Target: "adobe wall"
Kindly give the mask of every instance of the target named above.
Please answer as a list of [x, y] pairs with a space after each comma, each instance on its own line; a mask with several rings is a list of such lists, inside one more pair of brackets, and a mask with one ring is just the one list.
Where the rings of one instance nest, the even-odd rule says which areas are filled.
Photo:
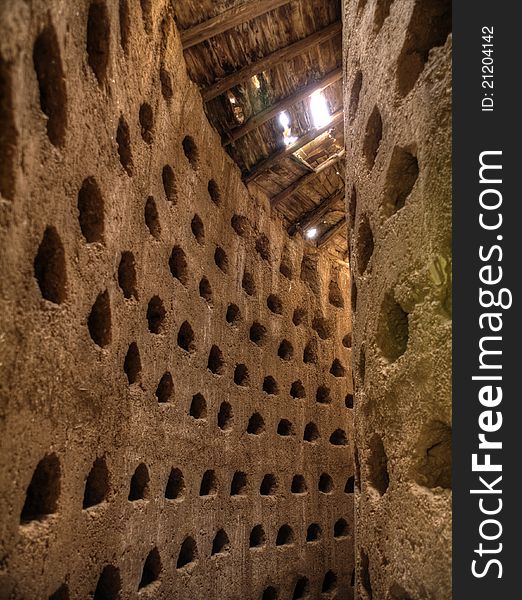
[[164, 1], [18, 2], [0, 3], [0, 152], [5, 159], [0, 169], [0, 364], [1, 417], [0, 444], [0, 597], [14, 599], [156, 598], [161, 599], [291, 598], [329, 596], [352, 598], [353, 540], [353, 438], [349, 274], [345, 267], [289, 238], [263, 202], [250, 197], [205, 116], [197, 88], [187, 79], [179, 38]]
[[356, 451], [356, 598], [363, 600], [446, 600], [451, 597], [451, 35], [451, 3], [446, 0], [346, 0], [344, 14], [345, 119], [347, 202], [353, 283]]

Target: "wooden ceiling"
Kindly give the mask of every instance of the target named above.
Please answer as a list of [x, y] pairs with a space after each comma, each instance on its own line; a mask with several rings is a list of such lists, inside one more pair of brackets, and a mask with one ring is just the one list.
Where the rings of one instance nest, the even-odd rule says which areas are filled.
[[[344, 152], [342, 77], [341, 2], [336, 0], [180, 0], [175, 4], [175, 17], [181, 35], [189, 77], [199, 86], [209, 120], [221, 136], [223, 145], [241, 169], [246, 184], [258, 186], [271, 200], [272, 205], [286, 220], [290, 234], [304, 233], [314, 227], [318, 235], [309, 243], [327, 247], [344, 258], [347, 251], [342, 160]], [[310, 94], [322, 89], [332, 119], [327, 126], [319, 129], [314, 127], [310, 106]], [[296, 141], [286, 146], [278, 114], [285, 110], [290, 118], [291, 135]]]

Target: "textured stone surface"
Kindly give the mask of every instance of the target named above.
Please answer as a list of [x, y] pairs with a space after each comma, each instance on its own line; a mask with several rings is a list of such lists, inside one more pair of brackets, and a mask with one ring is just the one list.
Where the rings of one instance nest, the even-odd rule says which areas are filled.
[[356, 442], [356, 560], [357, 598], [364, 600], [446, 600], [451, 597], [451, 136], [451, 21], [445, 14], [451, 3], [437, 0], [372, 1], [354, 0], [345, 3], [344, 51], [347, 158], [347, 202], [353, 281]]
[[[198, 91], [187, 78], [178, 36], [164, 1], [26, 2], [0, 2], [0, 146], [6, 159], [0, 170], [1, 339], [0, 597], [13, 599], [48, 598], [120, 598], [273, 598], [299, 597], [299, 578], [307, 577], [310, 596], [352, 597], [353, 539], [352, 447], [351, 370], [349, 283], [346, 268], [288, 237], [265, 203], [249, 195], [206, 119]], [[260, 524], [265, 532], [256, 540], [262, 547], [248, 548], [252, 529]], [[306, 542], [307, 530], [315, 522], [321, 529], [320, 540]], [[417, 288], [432, 273], [421, 259]], [[269, 474], [278, 482], [274, 494], [263, 496], [271, 487]], [[406, 278], [400, 296], [410, 298]], [[445, 319], [432, 310], [431, 319]], [[423, 501], [433, 506], [431, 493]], [[429, 369], [431, 361], [415, 367]]]

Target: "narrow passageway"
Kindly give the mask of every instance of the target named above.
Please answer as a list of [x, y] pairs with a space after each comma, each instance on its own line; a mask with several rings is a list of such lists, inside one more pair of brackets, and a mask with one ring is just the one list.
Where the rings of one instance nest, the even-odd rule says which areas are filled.
[[450, 596], [451, 443], [450, 390], [451, 305], [450, 176], [451, 14], [446, 0], [218, 0], [84, 0], [73, 3], [16, 0], [0, 5], [0, 253], [1, 443], [0, 543], [4, 567], [0, 572], [0, 597], [11, 599], [231, 599], [448, 600]]

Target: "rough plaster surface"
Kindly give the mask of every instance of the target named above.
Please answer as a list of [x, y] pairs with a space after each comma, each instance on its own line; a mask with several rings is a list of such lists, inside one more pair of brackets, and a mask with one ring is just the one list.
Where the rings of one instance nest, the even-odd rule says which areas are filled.
[[350, 221], [349, 235], [353, 281], [356, 448], [356, 598], [363, 600], [448, 600], [451, 596], [451, 124], [451, 22], [443, 15], [450, 3], [437, 0], [367, 0], [345, 2], [344, 51], [347, 158], [347, 205]]
[[[340, 308], [334, 280], [345, 299], [349, 285], [347, 269], [288, 237], [264, 204], [249, 195], [206, 119], [198, 91], [187, 78], [178, 35], [164, 2], [143, 0], [79, 2], [11, 0], [0, 4], [0, 146], [5, 160], [0, 171], [1, 338], [0, 597], [12, 599], [159, 598], [171, 599], [288, 598], [352, 597], [353, 541], [353, 443], [350, 320], [349, 301]], [[420, 501], [447, 509], [447, 497], [424, 491], [404, 506], [414, 518]], [[249, 548], [250, 531], [259, 524], [266, 533], [260, 548]], [[273, 495], [260, 495], [264, 475], [274, 475], [278, 485]], [[270, 395], [262, 390], [265, 376], [276, 379], [278, 392]], [[315, 523], [322, 529], [319, 540], [306, 542], [307, 528]], [[246, 486], [237, 485], [237, 495], [230, 495], [235, 472], [245, 473]], [[304, 441], [306, 424], [316, 424], [320, 438]], [[276, 433], [282, 418], [290, 422], [291, 436]], [[294, 494], [291, 490], [294, 475], [303, 475], [307, 488], [297, 479]], [[431, 360], [415, 368], [430, 368]]]

